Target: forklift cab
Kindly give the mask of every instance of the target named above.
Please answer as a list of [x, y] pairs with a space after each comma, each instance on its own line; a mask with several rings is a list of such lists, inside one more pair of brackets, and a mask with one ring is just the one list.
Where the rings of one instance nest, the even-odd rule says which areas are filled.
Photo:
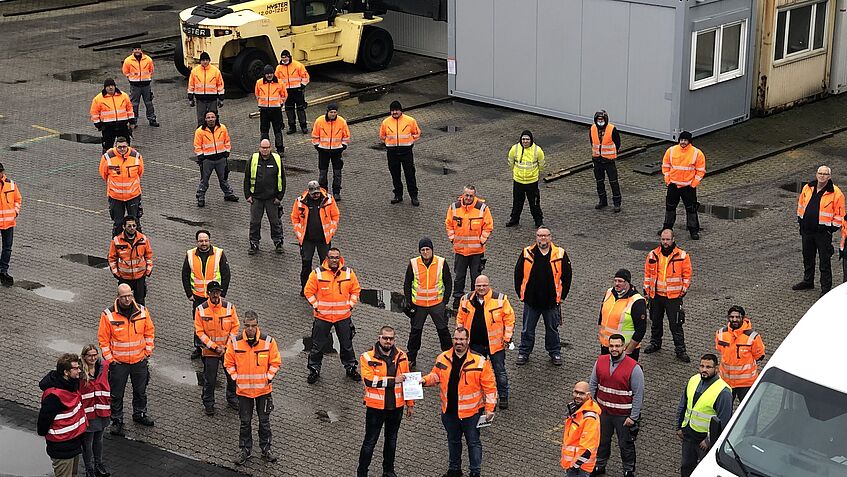
[[331, 0], [290, 0], [291, 10], [291, 26], [297, 26], [306, 25], [329, 20], [335, 15], [335, 1]]

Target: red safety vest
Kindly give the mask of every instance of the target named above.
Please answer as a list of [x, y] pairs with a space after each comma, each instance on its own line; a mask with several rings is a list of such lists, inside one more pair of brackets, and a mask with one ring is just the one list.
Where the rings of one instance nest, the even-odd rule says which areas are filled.
[[72, 440], [84, 433], [88, 425], [85, 412], [82, 403], [80, 391], [70, 391], [57, 388], [50, 388], [45, 390], [42, 396], [42, 402], [48, 395], [55, 395], [67, 411], [56, 415], [45, 437], [47, 441], [56, 442], [63, 442]]
[[638, 363], [629, 356], [624, 356], [621, 363], [616, 368], [614, 373], [610, 374], [611, 355], [601, 355], [598, 359], [596, 365], [596, 372], [598, 385], [595, 400], [601, 407], [604, 413], [621, 416], [630, 416], [632, 408], [633, 395], [630, 385], [630, 378], [633, 370]]
[[101, 361], [101, 369], [99, 374], [95, 379], [88, 381], [82, 380], [80, 387], [83, 408], [88, 422], [98, 417], [110, 417], [111, 413], [111, 400], [110, 387], [108, 379], [109, 362], [105, 361]]

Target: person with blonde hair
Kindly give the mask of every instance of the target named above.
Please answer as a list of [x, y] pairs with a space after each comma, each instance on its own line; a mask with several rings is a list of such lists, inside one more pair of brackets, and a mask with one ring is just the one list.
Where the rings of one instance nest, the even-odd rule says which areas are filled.
[[80, 355], [82, 372], [80, 378], [80, 390], [82, 397], [82, 404], [85, 411], [88, 426], [82, 440], [83, 448], [83, 456], [86, 472], [86, 477], [107, 477], [111, 475], [104, 467], [102, 458], [103, 432], [110, 422], [111, 410], [111, 397], [108, 377], [110, 364], [102, 359], [96, 345], [88, 344], [83, 347]]

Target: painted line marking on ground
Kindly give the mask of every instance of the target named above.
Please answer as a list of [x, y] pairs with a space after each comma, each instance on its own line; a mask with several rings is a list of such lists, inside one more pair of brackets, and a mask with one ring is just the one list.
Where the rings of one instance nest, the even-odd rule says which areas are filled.
[[35, 128], [43, 131], [48, 132], [54, 135], [59, 135], [60, 133], [61, 132], [53, 129], [38, 125], [30, 125]]

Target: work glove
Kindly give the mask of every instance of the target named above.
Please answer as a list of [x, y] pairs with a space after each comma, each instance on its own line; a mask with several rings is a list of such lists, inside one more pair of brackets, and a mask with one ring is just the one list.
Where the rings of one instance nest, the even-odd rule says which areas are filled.
[[189, 106], [193, 108], [194, 107], [196, 106], [194, 99], [189, 99]]
[[345, 151], [346, 150], [348, 146], [346, 144], [342, 144], [342, 151]]
[[223, 106], [223, 99], [219, 98], [218, 97], [217, 104], [219, 108]]
[[315, 144], [314, 146], [315, 150], [319, 150], [319, 145]]
[[103, 130], [103, 126], [102, 123], [99, 122], [94, 124], [95, 128], [99, 131], [101, 131]]

